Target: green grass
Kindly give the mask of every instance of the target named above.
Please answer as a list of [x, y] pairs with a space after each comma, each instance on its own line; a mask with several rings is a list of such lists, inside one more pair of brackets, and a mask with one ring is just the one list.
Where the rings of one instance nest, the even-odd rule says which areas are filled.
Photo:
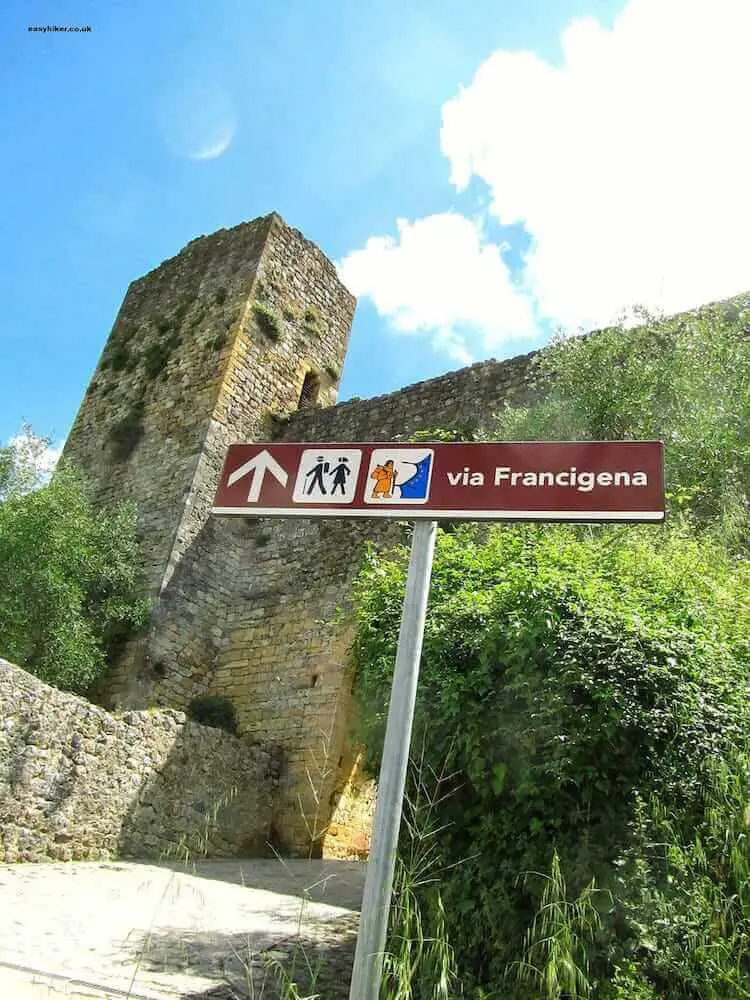
[[304, 331], [313, 336], [320, 337], [323, 335], [324, 329], [323, 321], [319, 312], [315, 307], [310, 306], [305, 309], [304, 314]]

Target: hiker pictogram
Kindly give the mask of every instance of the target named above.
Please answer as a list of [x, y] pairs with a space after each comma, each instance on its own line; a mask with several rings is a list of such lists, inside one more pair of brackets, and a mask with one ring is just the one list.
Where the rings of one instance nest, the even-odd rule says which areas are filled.
[[312, 495], [315, 489], [319, 490], [322, 495], [326, 495], [327, 492], [324, 484], [323, 475], [330, 471], [330, 465], [325, 460], [323, 456], [318, 456], [316, 465], [306, 473], [306, 478], [312, 477], [307, 489], [307, 495]]
[[331, 504], [351, 503], [354, 498], [362, 456], [361, 450], [347, 449], [310, 448], [303, 451], [300, 459], [292, 500], [296, 503], [308, 503]]

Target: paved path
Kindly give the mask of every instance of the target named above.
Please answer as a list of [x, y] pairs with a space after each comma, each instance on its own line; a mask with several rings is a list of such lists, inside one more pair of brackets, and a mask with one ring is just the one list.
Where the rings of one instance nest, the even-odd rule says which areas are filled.
[[140, 1000], [232, 1000], [246, 998], [270, 1000], [277, 995], [268, 963], [277, 961], [304, 983], [303, 965], [321, 963], [316, 990], [324, 1000], [346, 997], [366, 865], [356, 862], [251, 860], [247, 861], [206, 861], [184, 866], [124, 862], [0, 865], [0, 996], [5, 1000], [39, 1000], [44, 997], [109, 998]]

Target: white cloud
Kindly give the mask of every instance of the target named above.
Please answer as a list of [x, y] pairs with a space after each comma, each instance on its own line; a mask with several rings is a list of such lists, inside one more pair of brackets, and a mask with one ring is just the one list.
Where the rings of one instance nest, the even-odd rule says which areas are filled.
[[56, 467], [62, 454], [63, 446], [56, 447], [46, 447], [44, 451], [39, 457], [39, 471], [45, 478], [50, 476]]
[[370, 238], [362, 249], [352, 252], [337, 265], [341, 279], [354, 295], [370, 297], [381, 315], [390, 319], [394, 328], [403, 333], [430, 333], [436, 348], [463, 364], [468, 364], [477, 355], [485, 357], [506, 340], [530, 337], [535, 332], [531, 302], [512, 282], [509, 270], [498, 247], [486, 241], [478, 225], [458, 214], [447, 212], [412, 222], [398, 220], [398, 240], [388, 236]]
[[525, 281], [541, 314], [568, 326], [604, 324], [635, 303], [671, 312], [750, 288], [750, 135], [746, 124], [750, 77], [747, 41], [750, 36], [749, 0], [630, 0], [610, 31], [591, 18], [573, 22], [562, 35], [563, 62], [556, 68], [528, 52], [496, 52], [480, 67], [471, 84], [443, 107], [442, 148], [450, 163], [453, 183], [462, 191], [474, 175], [487, 183], [492, 193], [491, 211], [504, 225], [521, 221], [533, 239], [525, 266]]
[[464, 191], [474, 177], [486, 183], [490, 198], [486, 211], [505, 225], [522, 224], [531, 238], [518, 285], [513, 282], [498, 249], [482, 237], [482, 223], [450, 212], [398, 225], [399, 238], [375, 237], [340, 263], [342, 278], [355, 294], [368, 296], [399, 331], [430, 334], [435, 346], [459, 361], [491, 354], [497, 346], [533, 333], [533, 315], [570, 328], [593, 328], [614, 321], [637, 305], [653, 311], [674, 312], [750, 289], [750, 131], [746, 124], [750, 77], [747, 41], [750, 36], [750, 0], [630, 0], [609, 29], [590, 17], [574, 21], [562, 32], [562, 59], [555, 66], [530, 52], [497, 51], [480, 66], [472, 82], [444, 106], [440, 140], [457, 191]]

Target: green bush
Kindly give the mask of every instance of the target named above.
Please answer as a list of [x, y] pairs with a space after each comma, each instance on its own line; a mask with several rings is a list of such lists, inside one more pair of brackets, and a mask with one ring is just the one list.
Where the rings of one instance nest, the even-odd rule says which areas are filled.
[[[642, 328], [605, 330], [587, 337], [560, 338], [531, 364], [541, 402], [525, 408], [509, 406], [478, 434], [481, 440], [654, 439], [664, 440], [669, 521], [663, 527], [457, 527], [439, 533], [415, 722], [415, 738], [424, 740], [428, 764], [456, 769], [455, 785], [440, 806], [441, 833], [434, 839], [446, 917], [445, 933], [454, 951], [463, 987], [512, 998], [595, 996], [605, 1000], [748, 1000], [750, 976], [750, 761], [744, 748], [750, 736], [750, 506], [750, 301], [743, 298], [670, 319], [647, 319]], [[387, 558], [370, 552], [357, 584], [357, 635], [354, 647], [361, 738], [368, 747], [372, 773], [378, 769], [405, 579], [406, 553]], [[469, 428], [422, 432], [413, 439], [462, 439]]]
[[[615, 863], [631, 842], [636, 800], [656, 794], [687, 824], [698, 815], [705, 762], [747, 734], [750, 666], [750, 572], [711, 541], [693, 538], [686, 530], [636, 527], [589, 529], [549, 526], [495, 527], [481, 533], [466, 525], [451, 534], [439, 534], [424, 646], [415, 730], [433, 767], [446, 760], [457, 773], [455, 788], [441, 807], [440, 857], [445, 868], [464, 861], [444, 878], [442, 888], [448, 931], [465, 983], [498, 989], [508, 964], [518, 960], [539, 899], [534, 887], [517, 882], [523, 872], [545, 871], [556, 848], [574, 896], [594, 878], [600, 887], [613, 888]], [[370, 769], [378, 768], [405, 580], [405, 556], [388, 560], [371, 552], [358, 584], [358, 631], [354, 649], [363, 739], [370, 750]], [[592, 959], [593, 975], [600, 974], [607, 950], [603, 943]]]
[[29, 423], [24, 422], [19, 433], [6, 446], [0, 446], [0, 503], [11, 495], [22, 495], [42, 485], [48, 480], [51, 473], [46, 457], [52, 445], [52, 438], [35, 435]]
[[228, 697], [213, 695], [205, 695], [197, 697], [190, 702], [187, 711], [188, 716], [196, 722], [209, 727], [222, 729], [235, 735], [237, 731], [237, 721], [234, 706]]
[[303, 326], [305, 332], [317, 338], [323, 335], [324, 330], [322, 318], [317, 308], [310, 306], [305, 309], [303, 316], [304, 321]]
[[271, 309], [262, 303], [257, 302], [253, 304], [253, 311], [258, 325], [262, 332], [272, 340], [277, 341], [281, 335], [281, 326], [277, 316]]
[[[636, 813], [636, 837], [618, 863], [617, 900], [622, 926], [615, 954], [616, 967], [650, 984], [654, 992], [645, 996], [687, 997], [692, 996], [729, 1000], [746, 1000], [750, 995], [750, 753], [746, 748], [736, 749], [725, 758], [709, 758], [703, 770], [700, 812], [688, 825], [656, 796], [648, 803], [640, 803]], [[614, 992], [606, 998], [639, 995]]]
[[85, 693], [106, 670], [109, 656], [129, 634], [143, 627], [149, 614], [140, 570], [134, 510], [126, 504], [110, 511], [98, 511], [92, 506], [82, 479], [69, 468], [58, 469], [51, 483], [30, 493], [12, 493], [0, 506], [0, 654], [46, 682], [66, 690]]

